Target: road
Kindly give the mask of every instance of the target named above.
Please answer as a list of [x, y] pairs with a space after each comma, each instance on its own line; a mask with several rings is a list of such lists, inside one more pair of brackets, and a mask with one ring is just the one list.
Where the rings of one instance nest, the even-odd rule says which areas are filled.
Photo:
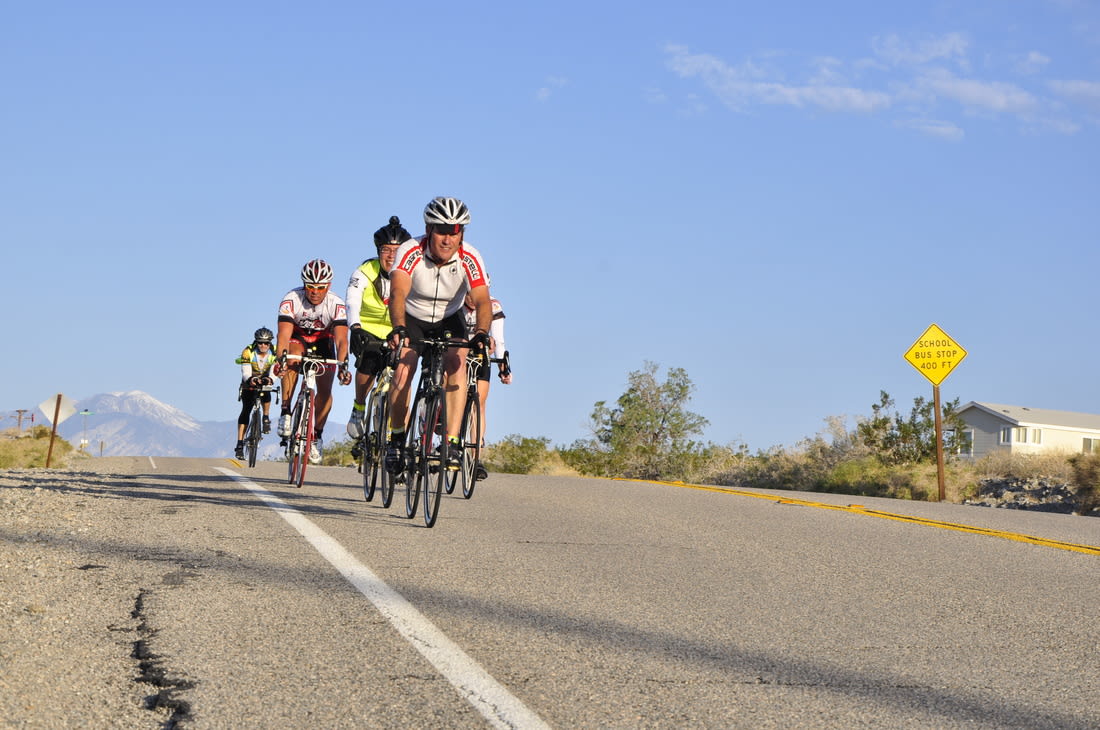
[[[136, 459], [108, 487], [94, 489], [99, 528], [73, 546], [111, 585], [131, 596], [134, 638], [147, 654], [141, 671], [163, 684], [156, 726], [211, 728], [264, 727], [686, 727], [1097, 728], [1100, 719], [1100, 519], [809, 493], [723, 490], [630, 481], [492, 474], [470, 501], [445, 497], [434, 529], [404, 518], [400, 492], [389, 510], [364, 502], [353, 469], [311, 468], [301, 491], [284, 484], [285, 464], [268, 463], [243, 469], [230, 460]], [[50, 724], [7, 717], [0, 727], [46, 727]]]

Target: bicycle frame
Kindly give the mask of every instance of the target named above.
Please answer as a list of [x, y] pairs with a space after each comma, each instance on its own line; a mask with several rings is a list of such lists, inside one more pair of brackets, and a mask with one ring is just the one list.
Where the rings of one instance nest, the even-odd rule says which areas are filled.
[[[277, 393], [278, 386], [273, 384], [247, 389], [255, 391], [257, 395], [253, 402], [245, 435], [245, 441], [248, 465], [250, 468], [255, 466], [259, 442], [262, 438], [262, 428], [263, 406], [261, 397], [264, 392]], [[277, 394], [272, 399], [275, 404], [279, 403]]]
[[293, 411], [291, 431], [287, 439], [286, 453], [288, 461], [288, 483], [302, 487], [314, 436], [316, 399], [316, 377], [324, 372], [328, 365], [339, 365], [340, 361], [311, 355], [307, 352], [300, 355], [284, 354], [285, 360], [301, 361], [299, 376], [301, 381], [300, 388]]

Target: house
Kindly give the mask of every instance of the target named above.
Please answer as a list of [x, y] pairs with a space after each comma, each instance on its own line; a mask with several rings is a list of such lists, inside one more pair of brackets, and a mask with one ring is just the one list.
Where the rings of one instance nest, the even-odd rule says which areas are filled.
[[967, 426], [963, 450], [959, 455], [979, 458], [999, 448], [1015, 454], [1067, 453], [1100, 453], [1100, 415], [977, 402], [971, 401], [960, 408], [959, 415]]

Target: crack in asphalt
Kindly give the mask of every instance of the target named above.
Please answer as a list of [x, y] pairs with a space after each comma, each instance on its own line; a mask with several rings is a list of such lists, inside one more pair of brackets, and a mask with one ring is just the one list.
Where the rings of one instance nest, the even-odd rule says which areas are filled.
[[139, 621], [136, 631], [138, 637], [133, 643], [132, 658], [138, 660], [139, 676], [135, 681], [149, 685], [157, 691], [145, 698], [145, 708], [152, 711], [165, 710], [170, 714], [164, 726], [165, 730], [174, 730], [184, 727], [186, 722], [192, 719], [190, 702], [177, 696], [179, 692], [193, 688], [196, 683], [180, 678], [170, 676], [163, 664], [163, 657], [154, 653], [150, 647], [151, 640], [156, 636], [157, 631], [149, 627], [146, 619], [145, 600], [150, 591], [142, 588], [137, 595], [131, 617]]

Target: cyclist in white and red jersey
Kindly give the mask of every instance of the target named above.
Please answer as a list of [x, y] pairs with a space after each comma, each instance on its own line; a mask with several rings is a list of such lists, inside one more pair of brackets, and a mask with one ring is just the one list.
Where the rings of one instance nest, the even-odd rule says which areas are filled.
[[[480, 411], [480, 431], [478, 437], [483, 447], [486, 428], [486, 408], [490, 384], [490, 363], [487, 358], [506, 358], [508, 354], [504, 336], [504, 322], [505, 316], [501, 303], [495, 298], [490, 297], [493, 318], [490, 328], [490, 345], [477, 374]], [[468, 336], [472, 336], [476, 329], [476, 309], [468, 292], [462, 311], [467, 328]], [[501, 363], [498, 367], [498, 376], [504, 386], [512, 383], [512, 375], [510, 369], [505, 369], [505, 364]], [[475, 481], [486, 479], [489, 473], [479, 459], [475, 465], [474, 474]], [[487, 280], [487, 286], [492, 283]]]
[[[331, 266], [322, 259], [314, 259], [304, 265], [301, 272], [303, 286], [292, 290], [284, 296], [279, 308], [277, 352], [281, 359], [284, 354], [300, 355], [307, 351], [323, 358], [340, 360], [339, 381], [343, 386], [352, 382], [348, 364], [348, 335], [346, 306], [342, 299], [329, 290], [334, 275]], [[327, 368], [317, 379], [316, 413], [313, 445], [309, 458], [311, 463], [318, 464], [321, 460], [323, 444], [322, 434], [332, 403], [333, 370]], [[282, 403], [278, 435], [284, 439], [290, 435], [292, 399], [300, 367], [300, 360], [279, 362], [277, 375], [282, 377]]]
[[[395, 263], [390, 273], [391, 288], [389, 308], [393, 330], [388, 337], [392, 347], [402, 347], [391, 393], [391, 440], [387, 455], [387, 465], [392, 471], [403, 461], [401, 452], [408, 413], [412, 375], [423, 346], [422, 339], [449, 336], [460, 340], [467, 330], [461, 311], [468, 291], [475, 311], [471, 345], [481, 351], [487, 347], [492, 316], [485, 265], [479, 252], [464, 241], [464, 229], [471, 219], [467, 206], [456, 198], [436, 197], [424, 209], [426, 233], [422, 238], [408, 241], [398, 249]], [[463, 366], [467, 351], [464, 347], [447, 349], [444, 362], [447, 416], [447, 435], [452, 444], [457, 444], [466, 394], [463, 382]], [[449, 449], [447, 468], [454, 471], [460, 465], [460, 448]]]

